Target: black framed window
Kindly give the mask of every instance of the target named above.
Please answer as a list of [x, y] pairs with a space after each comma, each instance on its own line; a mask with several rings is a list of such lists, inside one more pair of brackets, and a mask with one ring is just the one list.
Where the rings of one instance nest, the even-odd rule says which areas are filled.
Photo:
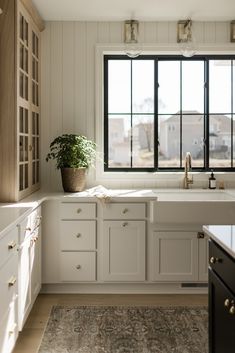
[[147, 171], [182, 170], [184, 166], [184, 158], [187, 151], [191, 152], [193, 169], [205, 171], [212, 168], [216, 170], [234, 170], [234, 148], [235, 130], [234, 123], [235, 113], [234, 109], [235, 93], [234, 75], [235, 69], [235, 56], [195, 56], [191, 58], [184, 58], [180, 56], [160, 56], [146, 55], [133, 59], [120, 55], [105, 55], [104, 61], [104, 171]]

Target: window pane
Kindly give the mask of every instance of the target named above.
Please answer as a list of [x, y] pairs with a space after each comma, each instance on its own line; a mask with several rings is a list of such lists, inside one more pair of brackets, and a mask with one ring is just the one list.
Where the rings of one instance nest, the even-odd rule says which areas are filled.
[[235, 113], [235, 60], [233, 60], [233, 113]]
[[210, 113], [231, 113], [231, 60], [210, 60], [209, 67], [209, 107]]
[[233, 167], [235, 167], [235, 115], [233, 115]]
[[130, 142], [131, 130], [131, 116], [118, 115], [120, 116], [109, 116], [109, 138], [108, 155], [109, 157], [108, 166], [113, 168], [117, 168], [130, 167], [131, 165], [131, 146]]
[[180, 167], [180, 115], [174, 115], [172, 116], [159, 116], [159, 152], [158, 156], [159, 160], [159, 167], [169, 168], [174, 167]]
[[133, 129], [132, 133], [133, 139], [133, 167], [145, 168], [148, 167], [154, 167], [154, 115], [143, 116], [137, 115], [139, 116], [133, 116]]
[[204, 167], [204, 142], [203, 144], [204, 138], [204, 115], [182, 115], [182, 151], [183, 167], [186, 153], [190, 151], [192, 158], [192, 168], [199, 167]]
[[231, 116], [227, 115], [210, 115], [210, 119], [209, 142], [210, 157], [209, 166], [212, 167], [231, 167]]
[[132, 88], [133, 86], [132, 93], [132, 105], [133, 113], [154, 113], [154, 60], [137, 60], [132, 62]]
[[173, 114], [179, 112], [180, 108], [180, 61], [159, 61], [158, 66], [158, 81], [159, 85], [158, 94], [158, 108], [159, 114]]
[[109, 60], [108, 65], [108, 109], [109, 113], [131, 113], [131, 60]]
[[204, 113], [204, 61], [182, 61], [182, 109], [183, 113], [195, 112], [196, 113]]

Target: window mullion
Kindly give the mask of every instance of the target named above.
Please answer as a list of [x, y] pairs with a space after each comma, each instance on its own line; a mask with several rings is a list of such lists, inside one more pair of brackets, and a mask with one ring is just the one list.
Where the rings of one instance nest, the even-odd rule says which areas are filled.
[[205, 167], [208, 171], [209, 167], [209, 148], [210, 144], [209, 135], [209, 111], [209, 61], [210, 60], [206, 59], [205, 64]]
[[155, 59], [154, 62], [154, 106], [154, 165], [155, 171], [158, 167], [158, 161], [159, 143], [159, 139], [158, 132], [159, 134], [158, 127], [158, 86], [159, 88], [158, 79], [158, 59]]
[[130, 165], [132, 169], [133, 163], [133, 115], [132, 117], [133, 111], [132, 109], [133, 105], [132, 103], [133, 99], [133, 81], [132, 83], [133, 78], [133, 74], [132, 69], [133, 71], [133, 64], [132, 66], [133, 60], [131, 60], [131, 73], [130, 71], [131, 77], [131, 103], [130, 101], [131, 107], [130, 106], [131, 112], [131, 127], [130, 146], [131, 152], [130, 156], [131, 158]]

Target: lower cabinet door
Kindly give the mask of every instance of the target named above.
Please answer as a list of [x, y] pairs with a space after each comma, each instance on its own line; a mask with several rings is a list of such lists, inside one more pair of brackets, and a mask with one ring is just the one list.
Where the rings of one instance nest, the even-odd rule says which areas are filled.
[[153, 231], [153, 238], [152, 259], [153, 267], [153, 281], [170, 281], [174, 282], [193, 281], [198, 281], [198, 245], [197, 232], [165, 231]]
[[234, 353], [235, 349], [234, 344], [235, 322], [235, 296], [231, 292], [216, 275], [210, 268], [209, 273], [209, 353]]
[[18, 300], [16, 295], [15, 297], [7, 308], [5, 315], [1, 317], [0, 326], [0, 353], [11, 353], [13, 349], [18, 336], [18, 305], [17, 307]]
[[103, 281], [119, 281], [121, 282], [126, 281], [145, 281], [145, 248], [146, 244], [145, 226], [145, 221], [103, 221]]
[[40, 229], [39, 227], [32, 236], [31, 241], [30, 257], [31, 275], [31, 301], [34, 302], [41, 288], [41, 234]]
[[205, 234], [204, 238], [200, 238], [198, 242], [199, 246], [199, 281], [202, 282], [207, 282], [208, 280], [208, 267], [209, 249], [209, 243], [208, 238]]
[[87, 281], [91, 282], [96, 280], [96, 252], [61, 252], [61, 264], [60, 262], [61, 281], [74, 282], [87, 282]]

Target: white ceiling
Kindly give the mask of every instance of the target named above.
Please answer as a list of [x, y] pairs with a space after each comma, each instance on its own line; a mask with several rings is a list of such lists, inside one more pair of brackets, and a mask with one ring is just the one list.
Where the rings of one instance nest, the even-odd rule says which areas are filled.
[[226, 21], [235, 19], [235, 0], [33, 0], [33, 1], [44, 20], [63, 20], [67, 21], [71, 20], [90, 21], [120, 21], [132, 18], [142, 21], [173, 21], [190, 17], [194, 20], [199, 21]]

